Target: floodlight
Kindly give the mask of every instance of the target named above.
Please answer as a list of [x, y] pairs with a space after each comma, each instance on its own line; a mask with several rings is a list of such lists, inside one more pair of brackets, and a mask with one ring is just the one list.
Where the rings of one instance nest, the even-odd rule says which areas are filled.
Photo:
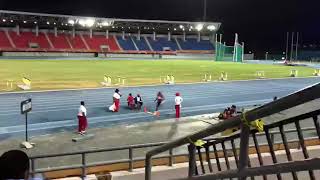
[[47, 25], [50, 25], [50, 23], [51, 22], [47, 21]]
[[179, 29], [184, 29], [184, 26], [182, 25], [178, 26], [181, 28]]
[[174, 32], [175, 31], [178, 29], [174, 28]]
[[190, 29], [193, 29], [193, 26], [190, 26]]
[[82, 26], [86, 26], [86, 21], [82, 19], [81, 19], [77, 22]]
[[6, 22], [6, 19], [4, 19], [1, 21]]
[[23, 21], [23, 23], [27, 23], [27, 21]]
[[75, 23], [75, 21], [71, 19], [68, 21], [69, 24], [74, 25]]
[[197, 30], [200, 31], [202, 30], [204, 25], [202, 24], [198, 24], [196, 27]]
[[55, 21], [54, 24], [55, 25], [56, 25]]
[[190, 28], [189, 31], [192, 31]]
[[100, 24], [103, 26], [110, 26], [111, 24], [111, 22], [107, 21], [105, 21]]
[[207, 29], [211, 31], [216, 30], [216, 29], [215, 25], [210, 25], [206, 27], [208, 28]]
[[37, 24], [36, 20], [34, 23], [35, 24]]
[[13, 20], [10, 20], [10, 22], [13, 22]]
[[86, 26], [91, 27], [94, 25], [95, 21], [94, 19], [88, 19], [85, 21], [86, 25]]

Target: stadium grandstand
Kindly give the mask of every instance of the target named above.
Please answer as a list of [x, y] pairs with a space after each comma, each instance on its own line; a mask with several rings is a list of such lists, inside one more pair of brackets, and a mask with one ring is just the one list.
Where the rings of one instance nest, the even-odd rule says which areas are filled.
[[66, 54], [78, 53], [87, 53], [87, 55], [96, 57], [103, 56], [107, 54], [157, 54], [176, 55], [177, 53], [196, 54], [214, 54], [215, 34], [219, 30], [221, 23], [215, 22], [198, 22], [176, 21], [149, 20], [103, 18], [75, 16], [33, 13], [9, 11], [0, 10], [0, 49], [2, 56], [8, 56], [16, 54], [20, 52], [31, 55], [51, 55], [62, 56]]

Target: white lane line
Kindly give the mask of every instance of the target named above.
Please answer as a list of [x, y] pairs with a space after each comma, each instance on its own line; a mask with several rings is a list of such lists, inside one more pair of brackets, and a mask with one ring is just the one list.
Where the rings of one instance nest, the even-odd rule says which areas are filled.
[[[132, 114], [122, 114], [121, 117], [117, 116], [116, 115], [112, 117], [108, 116], [103, 116], [88, 118], [89, 124], [93, 124], [105, 122], [116, 122], [124, 120], [136, 119], [149, 117], [151, 116], [145, 113], [141, 112], [140, 113]], [[50, 122], [31, 124], [29, 125], [29, 129], [30, 131], [37, 130], [43, 130], [56, 128], [71, 127], [77, 126], [77, 122], [76, 119], [71, 119], [73, 120], [69, 120]], [[187, 108], [183, 108], [182, 114], [183, 113], [187, 113], [201, 111], [206, 111], [209, 109], [213, 111], [214, 110], [218, 108], [222, 108], [226, 107], [229, 103], [222, 103], [220, 104], [210, 105], [198, 106]], [[0, 134], [2, 134], [24, 132], [26, 126], [22, 125], [17, 125], [19, 126], [0, 127]], [[272, 100], [270, 99], [262, 99], [262, 100], [234, 102], [234, 104], [236, 104], [240, 106], [246, 106], [264, 103], [269, 102]], [[162, 113], [167, 113], [174, 114], [174, 112], [170, 109], [166, 109], [159, 111]]]
[[[253, 81], [251, 82], [259, 81], [263, 81], [282, 80], [291, 80], [310, 79], [316, 79], [320, 77], [313, 76], [309, 76], [307, 77], [297, 77], [293, 78], [289, 77], [285, 78], [278, 78], [260, 79], [240, 80], [220, 81], [209, 82], [205, 82], [185, 83], [180, 83], [176, 84], [177, 86], [182, 85], [187, 85], [206, 84], [223, 84], [239, 82], [248, 82]], [[70, 91], [78, 91], [95, 90], [112, 89], [119, 88], [119, 87], [102, 87], [98, 88], [90, 88], [74, 89], [48, 90], [36, 91], [16, 92], [1, 92], [0, 95], [5, 94], [16, 94], [35, 93], [53, 92]], [[168, 85], [158, 84], [154, 84], [152, 85], [132, 86], [124, 86], [120, 87], [120, 88], [134, 88], [153, 87], [168, 87]]]
[[[67, 109], [63, 103], [61, 106], [56, 106], [52, 105], [48, 107], [44, 107], [40, 109], [37, 109], [33, 108], [34, 110], [29, 113], [32, 114], [44, 112], [53, 112], [65, 110], [77, 110], [78, 105], [68, 105], [68, 107]], [[201, 96], [197, 97], [194, 96], [190, 98], [186, 97], [184, 97], [185, 102], [190, 101], [202, 99], [205, 99], [219, 97], [219, 98], [223, 97], [228, 98], [226, 97], [231, 97], [235, 96], [232, 94], [228, 94], [230, 95], [210, 96], [205, 97]], [[19, 113], [19, 107], [15, 107], [18, 109], [14, 110], [8, 108], [6, 109], [0, 109], [2, 111], [6, 111], [2, 113], [0, 113], [0, 116], [9, 115], [16, 115], [16, 113]], [[108, 107], [106, 106], [112, 104], [111, 100], [108, 104], [108, 102], [91, 103], [87, 105], [90, 108]], [[255, 93], [254, 94], [250, 93], [237, 94], [237, 96], [244, 96], [248, 95], [252, 96], [269, 93], [277, 93], [279, 94], [283, 92], [277, 92], [262, 91]], [[282, 91], [287, 93], [289, 91]], [[149, 101], [144, 101], [147, 102]]]

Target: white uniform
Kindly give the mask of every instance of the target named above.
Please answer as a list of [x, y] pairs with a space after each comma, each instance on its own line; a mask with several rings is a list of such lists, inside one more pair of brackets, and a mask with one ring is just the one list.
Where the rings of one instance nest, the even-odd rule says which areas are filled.
[[177, 105], [181, 106], [182, 101], [183, 103], [183, 98], [180, 96], [176, 96], [175, 99], [175, 105]]
[[83, 116], [83, 113], [86, 117], [87, 116], [87, 112], [86, 108], [82, 105], [79, 107], [78, 116]]

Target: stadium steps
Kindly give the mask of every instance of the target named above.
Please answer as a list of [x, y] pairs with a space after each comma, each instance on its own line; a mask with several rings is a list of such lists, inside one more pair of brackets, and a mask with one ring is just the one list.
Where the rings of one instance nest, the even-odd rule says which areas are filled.
[[125, 39], [122, 39], [122, 36], [116, 36], [117, 40], [119, 44], [122, 48], [124, 50], [137, 50], [137, 49], [134, 45], [133, 41], [130, 40], [130, 37], [126, 36]]
[[178, 40], [177, 41], [177, 37], [174, 38], [177, 45], [180, 51], [181, 50], [182, 50], [181, 46]]
[[50, 33], [49, 32], [48, 37], [52, 43], [54, 49], [73, 49], [70, 42], [66, 36], [62, 34], [57, 34], [57, 36], [53, 35], [55, 34]]
[[101, 50], [101, 46], [104, 45], [108, 46], [110, 50], [115, 51], [121, 50], [120, 49], [115, 40], [113, 37], [114, 36], [109, 36], [109, 38], [108, 38], [105, 36], [99, 35], [95, 35], [91, 38], [87, 35], [83, 35], [83, 36], [90, 48], [91, 49], [100, 52]]
[[68, 36], [65, 36], [67, 42], [71, 48], [72, 49], [74, 49], [72, 44], [71, 41]]
[[85, 45], [83, 41], [79, 35], [75, 35], [75, 37], [71, 37], [73, 36], [71, 35], [68, 37], [73, 48], [73, 49], [82, 50], [86, 50], [88, 49]]
[[111, 37], [115, 40], [115, 41], [120, 50], [123, 51], [123, 49], [120, 45], [115, 35]]
[[145, 40], [148, 46], [151, 51], [155, 51], [154, 50], [151, 45], [150, 42], [149, 42], [147, 37], [144, 37]]
[[135, 47], [138, 52], [139, 50], [139, 49], [137, 45], [133, 39], [131, 38], [133, 37], [130, 37], [130, 41], [132, 41], [132, 42]]
[[[16, 48], [16, 46], [10, 36], [7, 30], [4, 31], [5, 35], [5, 36], [0, 35], [2, 36], [1, 41], [1, 47], [9, 47]], [[9, 44], [7, 44], [6, 39], [8, 40]], [[3, 46], [4, 45], [6, 46]]]
[[148, 42], [146, 42], [144, 37], [141, 37], [139, 41], [137, 37], [132, 37], [132, 39], [135, 43], [140, 51], [150, 51], [150, 49], [147, 43]]
[[47, 32], [44, 32], [44, 34], [49, 44], [51, 49], [55, 49], [54, 48], [53, 44], [48, 36]]
[[80, 34], [80, 37], [84, 44], [87, 50], [90, 50], [90, 48], [88, 44], [83, 36], [83, 34]]

